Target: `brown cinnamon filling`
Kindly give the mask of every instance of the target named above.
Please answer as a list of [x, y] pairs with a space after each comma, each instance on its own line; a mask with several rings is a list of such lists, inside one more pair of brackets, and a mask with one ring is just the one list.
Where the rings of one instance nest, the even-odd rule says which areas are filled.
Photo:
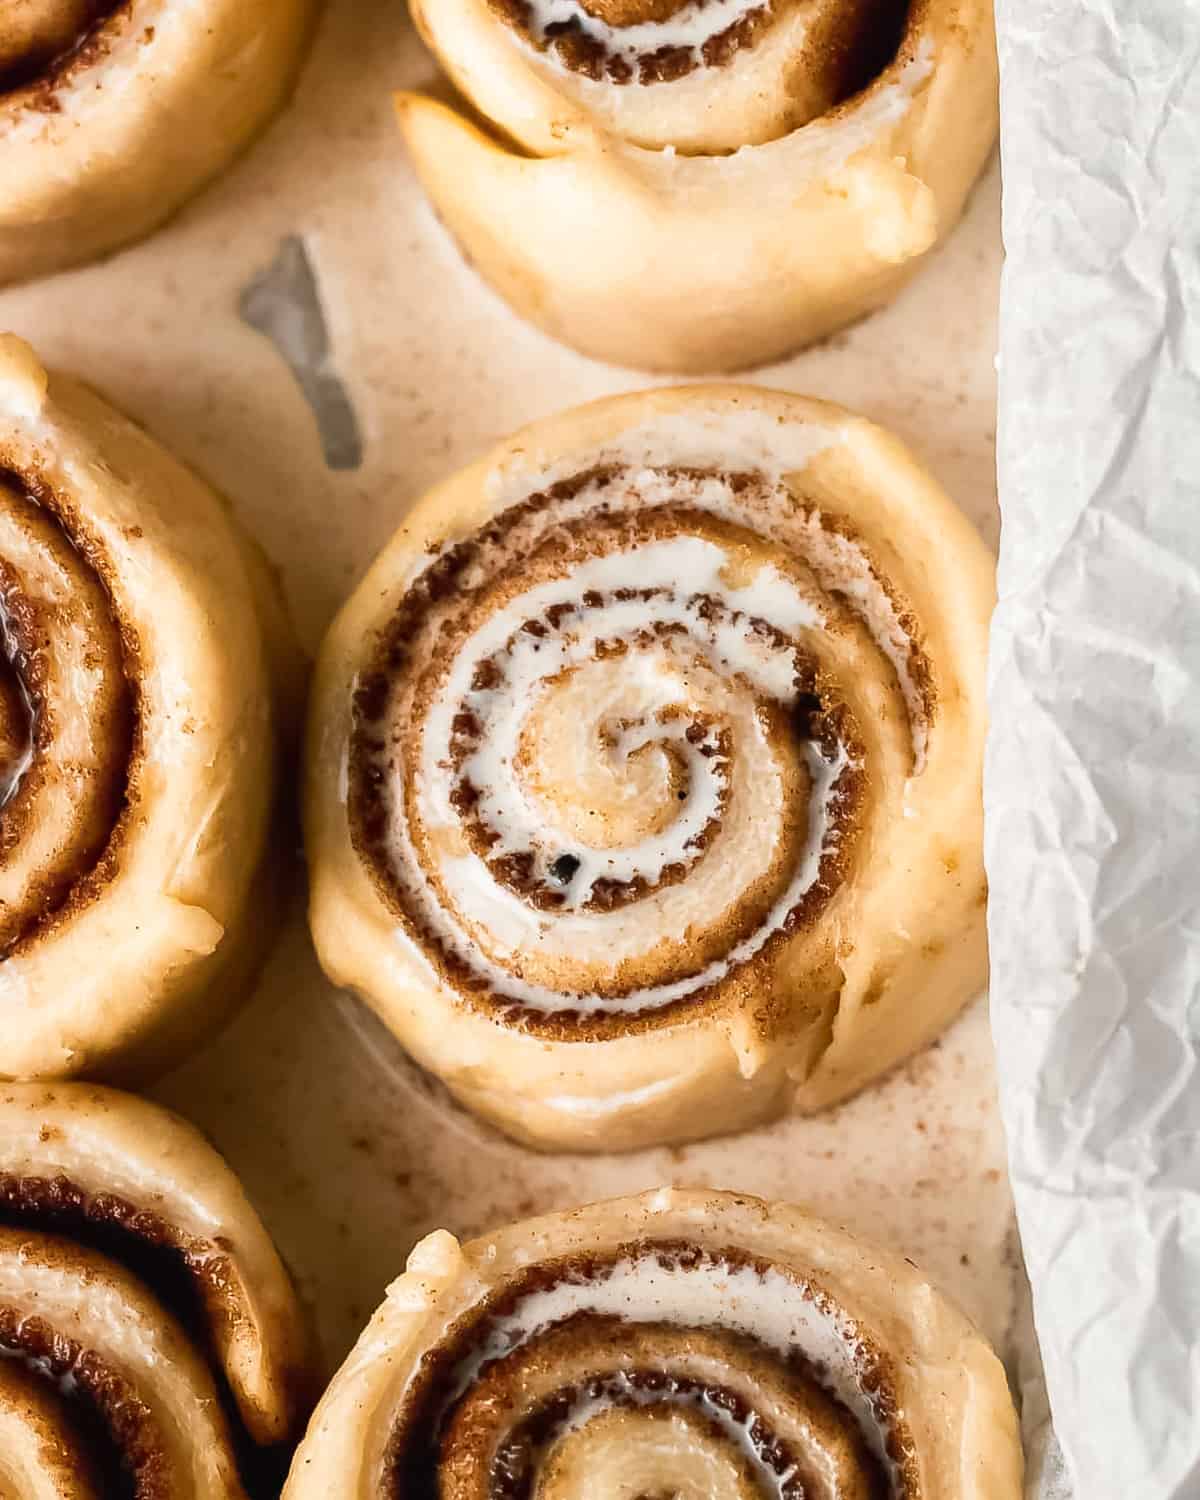
[[208, 1242], [188, 1238], [164, 1218], [112, 1193], [90, 1194], [62, 1174], [54, 1177], [22, 1177], [0, 1172], [0, 1225], [53, 1233], [97, 1251], [128, 1268], [188, 1330], [193, 1339], [211, 1345], [213, 1333], [240, 1318], [229, 1259]]
[[77, 63], [84, 63], [98, 44], [98, 33], [107, 19], [129, 8], [130, 0], [5, 0], [0, 7], [0, 95], [38, 84], [48, 87], [59, 81]]
[[728, 1439], [720, 1422], [703, 1414], [710, 1409], [719, 1411], [751, 1433], [755, 1455], [777, 1480], [763, 1495], [774, 1495], [777, 1500], [808, 1500], [809, 1493], [800, 1472], [799, 1456], [731, 1389], [644, 1369], [598, 1373], [582, 1385], [562, 1389], [531, 1412], [500, 1445], [492, 1463], [491, 1494], [494, 1500], [532, 1500], [539, 1467], [549, 1449], [588, 1407], [647, 1413], [653, 1418], [665, 1405], [696, 1409], [712, 1441]]
[[36, 1377], [53, 1383], [69, 1407], [72, 1433], [89, 1476], [95, 1476], [105, 1500], [172, 1500], [175, 1490], [165, 1457], [164, 1443], [148, 1407], [128, 1382], [104, 1364], [98, 1355], [39, 1319], [23, 1317], [16, 1310], [0, 1304], [0, 1358], [20, 1359]]
[[[771, 0], [748, 11], [698, 47], [665, 45], [631, 60], [610, 50], [601, 39], [587, 32], [581, 20], [572, 19], [548, 25], [541, 35], [533, 29], [534, 9], [524, 0], [490, 0], [491, 5], [506, 21], [536, 45], [551, 49], [566, 68], [596, 81], [606, 80], [619, 85], [635, 83], [646, 85], [675, 82], [702, 67], [726, 67], [740, 50], [751, 48], [774, 18]], [[595, 2], [584, 9], [619, 28], [642, 23], [669, 21], [684, 5], [634, 1], [606, 6]]]
[[[34, 708], [16, 664], [19, 650], [10, 630], [4, 612], [0, 606], [0, 813], [15, 794], [33, 756]], [[0, 563], [0, 579], [3, 573], [3, 567]], [[4, 593], [0, 586], [0, 599]]]
[[[917, 1500], [921, 1490], [911, 1436], [894, 1397], [889, 1358], [859, 1334], [855, 1354], [859, 1377], [885, 1438], [892, 1474], [886, 1475], [850, 1412], [824, 1385], [821, 1371], [799, 1350], [781, 1353], [740, 1332], [712, 1327], [696, 1328], [581, 1311], [547, 1327], [521, 1327], [521, 1306], [527, 1298], [560, 1286], [602, 1281], [621, 1261], [651, 1257], [663, 1269], [682, 1275], [718, 1267], [764, 1275], [781, 1269], [735, 1249], [712, 1255], [684, 1243], [638, 1241], [603, 1256], [573, 1256], [525, 1268], [460, 1321], [441, 1344], [425, 1356], [395, 1421], [386, 1453], [382, 1494], [402, 1500], [528, 1500], [571, 1444], [587, 1446], [591, 1423], [621, 1414], [620, 1445], [636, 1445], [641, 1435], [657, 1446], [665, 1440], [645, 1425], [675, 1414], [684, 1418], [684, 1440], [725, 1451], [746, 1479], [738, 1491], [789, 1500]], [[820, 1289], [797, 1281], [805, 1298], [822, 1304]]]
[[[9, 889], [0, 911], [0, 958], [7, 956], [92, 900], [112, 874], [137, 771], [139, 746], [136, 637], [118, 615], [109, 584], [110, 569], [103, 552], [68, 504], [35, 478], [21, 479], [0, 467], [0, 668], [0, 873]], [[26, 869], [23, 862], [34, 839], [40, 856]], [[66, 695], [85, 692], [83, 718], [77, 702]]]
[[[587, 26], [586, 18], [598, 19], [617, 34], [632, 26], [668, 23], [689, 6], [692, 0], [579, 0], [580, 14], [540, 26], [531, 0], [489, 0], [492, 10], [536, 48], [551, 51], [564, 67], [595, 82], [650, 85], [673, 83], [700, 69], [728, 67], [739, 53], [751, 50], [793, 6], [797, 0], [764, 0], [697, 45], [667, 44], [631, 56], [628, 49], [616, 50]], [[867, 87], [896, 58], [907, 27], [911, 0], [845, 0], [841, 10], [824, 24], [812, 63], [831, 81], [833, 104], [841, 103]]]
[[[480, 792], [462, 766], [483, 740], [487, 730], [476, 714], [464, 710], [455, 717], [449, 758], [456, 777], [450, 800], [460, 814], [468, 843], [487, 864], [496, 880], [541, 910], [559, 910], [567, 903], [569, 889], [581, 862], [567, 851], [547, 863], [529, 850], [490, 857], [500, 835], [477, 815]], [[653, 891], [682, 881], [715, 839], [728, 798], [728, 769], [732, 753], [731, 735], [703, 714], [693, 715], [684, 737], [708, 761], [720, 783], [716, 813], [689, 841], [684, 859], [665, 866], [654, 881], [638, 874], [626, 879], [601, 878], [592, 882], [586, 899], [577, 904], [580, 911], [610, 911], [644, 898]], [[684, 633], [682, 626], [653, 622], [631, 641], [597, 642], [593, 652], [597, 659], [618, 658], [637, 648]], [[542, 620], [527, 621], [521, 631], [543, 641], [570, 623], [577, 611], [571, 605], [555, 605]], [[502, 652], [481, 664], [474, 686], [497, 689], [505, 682]], [[680, 802], [686, 801], [689, 793], [686, 765], [674, 756], [671, 772], [671, 792]], [[620, 589], [612, 594], [612, 601], [653, 603], [661, 591]], [[581, 602], [589, 608], [602, 609], [608, 600], [598, 593]], [[709, 619], [723, 611], [719, 600], [706, 601]], [[615, 739], [620, 725], [607, 727], [608, 738]]]

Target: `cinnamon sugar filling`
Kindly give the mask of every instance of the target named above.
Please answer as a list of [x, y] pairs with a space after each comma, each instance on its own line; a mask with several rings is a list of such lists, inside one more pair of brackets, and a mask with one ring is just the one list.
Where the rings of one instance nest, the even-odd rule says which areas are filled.
[[8, 2], [0, 7], [0, 95], [28, 88], [52, 90], [77, 66], [85, 66], [103, 48], [101, 33], [106, 21], [129, 9], [130, 0], [25, 0], [15, 6]]
[[[475, 710], [463, 709], [453, 719], [450, 760], [455, 778], [449, 800], [461, 817], [468, 842], [499, 881], [544, 911], [573, 906], [586, 911], [607, 911], [640, 899], [661, 886], [681, 882], [714, 841], [728, 797], [732, 736], [710, 715], [668, 707], [659, 711], [651, 725], [620, 719], [600, 725], [600, 739], [614, 758], [626, 761], [655, 745], [669, 760], [667, 799], [687, 804], [693, 797], [692, 763], [698, 760], [713, 784], [711, 813], [680, 841], [681, 859], [660, 865], [650, 877], [637, 872], [621, 878], [603, 875], [581, 882], [582, 859], [570, 850], [541, 849], [492, 854], [505, 835], [481, 814], [482, 794], [467, 767], [485, 743], [488, 727]], [[594, 661], [613, 661], [685, 633], [682, 626], [653, 622], [629, 639], [596, 640], [591, 648]], [[580, 611], [574, 604], [551, 605], [543, 619], [526, 621], [521, 632], [543, 644], [569, 625]], [[503, 652], [487, 659], [476, 671], [471, 684], [477, 692], [493, 691], [505, 682], [503, 661], [516, 642], [510, 641]], [[613, 601], [653, 604], [657, 590], [614, 590]], [[539, 749], [526, 729], [520, 754], [530, 774], [536, 774]], [[583, 606], [602, 609], [609, 600], [596, 594]], [[604, 839], [604, 828], [588, 828], [588, 837]], [[710, 614], [720, 608], [718, 600], [703, 602]], [[572, 888], [585, 885], [576, 898]]]
[[385, 1453], [383, 1495], [452, 1500], [528, 1500], [534, 1493], [574, 1493], [564, 1478], [619, 1451], [625, 1474], [636, 1466], [639, 1441], [646, 1441], [651, 1472], [662, 1444], [677, 1444], [684, 1460], [698, 1448], [737, 1480], [728, 1492], [784, 1500], [915, 1500], [922, 1494], [911, 1436], [895, 1397], [889, 1356], [861, 1328], [845, 1319], [817, 1285], [740, 1250], [709, 1252], [681, 1242], [637, 1241], [600, 1256], [572, 1256], [527, 1267], [466, 1315], [422, 1361], [402, 1400]]
[[[649, 85], [674, 82], [701, 68], [727, 66], [739, 51], [750, 48], [771, 23], [775, 4], [756, 1], [720, 0], [720, 4], [734, 19], [712, 32], [701, 26], [696, 41], [620, 44], [620, 31], [638, 27], [642, 33], [680, 21], [681, 15], [705, 11], [705, 0], [695, 0], [666, 9], [653, 3], [604, 9], [599, 4], [588, 7], [573, 0], [566, 3], [532, 4], [527, 0], [489, 0], [496, 12], [535, 46], [552, 51], [563, 66], [596, 82]], [[602, 29], [590, 29], [588, 22], [597, 17], [605, 23]]]
[[[20, 647], [9, 622], [7, 613], [0, 602], [0, 814], [16, 793], [31, 763], [33, 755], [35, 710], [18, 666]], [[4, 599], [6, 567], [0, 560], [0, 601]]]
[[[36, 1177], [0, 1173], [0, 1227], [44, 1233], [100, 1254], [129, 1271], [180, 1324], [209, 1367], [226, 1420], [237, 1466], [251, 1500], [264, 1500], [278, 1493], [291, 1455], [285, 1447], [259, 1448], [246, 1430], [223, 1368], [221, 1349], [246, 1315], [232, 1262], [223, 1244], [187, 1235], [161, 1215], [110, 1192], [90, 1193], [64, 1175]], [[169, 1500], [176, 1492], [149, 1410], [129, 1384], [104, 1366], [100, 1357], [46, 1324], [33, 1320], [15, 1321], [11, 1311], [0, 1308], [0, 1354], [23, 1358], [37, 1377], [54, 1382], [69, 1399], [71, 1423], [92, 1463], [101, 1470], [105, 1500]], [[283, 1378], [308, 1393], [308, 1372], [299, 1369], [282, 1371]]]
[[62, 1174], [51, 1177], [22, 1177], [0, 1172], [0, 1226], [32, 1229], [57, 1235], [97, 1251], [131, 1271], [185, 1327], [193, 1338], [208, 1346], [223, 1327], [233, 1324], [241, 1315], [233, 1285], [230, 1259], [208, 1242], [186, 1236], [164, 1218], [113, 1193], [89, 1193]]
[[[594, 82], [648, 86], [676, 82], [700, 70], [729, 67], [740, 53], [749, 52], [797, 6], [796, 0], [488, 0], [493, 10], [531, 46], [552, 54], [563, 67]], [[845, 0], [842, 11], [823, 27], [811, 62], [828, 79], [831, 103], [836, 105], [868, 86], [897, 55], [906, 27], [910, 0]]]
[[40, 1319], [21, 1316], [15, 1309], [0, 1304], [0, 1359], [19, 1360], [34, 1378], [51, 1386], [64, 1401], [81, 1478], [95, 1483], [106, 1500], [171, 1500], [176, 1491], [170, 1470], [165, 1443], [151, 1412], [127, 1380], [107, 1366], [97, 1354]]
[[78, 910], [104, 887], [115, 866], [124, 816], [131, 801], [139, 756], [137, 640], [117, 614], [110, 586], [111, 567], [72, 506], [40, 482], [0, 471], [0, 896], [0, 959], [14, 952]]

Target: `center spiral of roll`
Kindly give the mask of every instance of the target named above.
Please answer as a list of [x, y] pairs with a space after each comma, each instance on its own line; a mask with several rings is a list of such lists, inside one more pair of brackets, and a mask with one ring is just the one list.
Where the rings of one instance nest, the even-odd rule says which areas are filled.
[[114, 0], [8, 0], [0, 9], [0, 93], [29, 83], [86, 41], [97, 24], [107, 15], [122, 7]]
[[783, 938], [812, 929], [856, 867], [874, 772], [906, 774], [919, 764], [929, 713], [921, 651], [865, 551], [781, 488], [753, 475], [610, 469], [578, 475], [511, 508], [483, 531], [441, 553], [406, 590], [358, 687], [348, 795], [355, 839], [380, 889], [442, 976], [466, 996], [537, 1026], [539, 1017], [590, 1027], [665, 1014], [741, 983]]
[[124, 807], [134, 752], [137, 693], [127, 667], [134, 644], [116, 616], [98, 551], [90, 546], [73, 519], [55, 508], [54, 497], [11, 477], [0, 479], [0, 947], [5, 956], [72, 904], [87, 900], [93, 883], [103, 878], [102, 864]]
[[709, 1252], [679, 1242], [627, 1244], [611, 1257], [546, 1262], [531, 1268], [461, 1323], [427, 1361], [392, 1432], [384, 1494], [440, 1495], [446, 1500], [631, 1500], [668, 1495], [687, 1500], [872, 1500], [918, 1494], [909, 1433], [895, 1401], [886, 1357], [811, 1284], [739, 1251]]

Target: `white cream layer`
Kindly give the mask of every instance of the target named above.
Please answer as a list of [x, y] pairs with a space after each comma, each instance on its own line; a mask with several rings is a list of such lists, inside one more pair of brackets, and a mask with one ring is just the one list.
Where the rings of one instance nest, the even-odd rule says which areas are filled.
[[553, 29], [567, 26], [602, 46], [607, 54], [629, 65], [636, 76], [639, 59], [665, 48], [688, 50], [694, 65], [702, 65], [705, 44], [742, 20], [749, 14], [770, 7], [769, 0], [695, 0], [683, 7], [667, 20], [646, 22], [617, 27], [591, 14], [576, 0], [529, 0], [529, 31], [536, 40], [543, 43], [551, 38]]
[[[610, 663], [629, 717], [631, 691], [640, 696], [638, 719], [647, 725], [666, 708], [697, 705], [723, 722], [732, 740], [728, 801], [719, 807], [717, 777], [697, 772], [679, 816], [664, 833], [621, 852], [571, 847], [583, 874], [573, 882], [584, 895], [599, 876], [655, 878], [667, 864], [690, 859], [687, 843], [711, 816], [722, 815], [717, 847], [683, 880], [612, 911], [579, 911], [577, 900], [562, 911], [540, 911], [494, 877], [478, 854], [432, 854], [450, 905], [442, 905], [422, 874], [412, 882], [426, 921], [452, 951], [485, 975], [496, 990], [546, 1012], [568, 1008], [631, 1012], [669, 1003], [717, 981], [756, 954], [816, 881], [832, 824], [830, 796], [848, 757], [826, 761], [814, 745], [804, 748], [811, 786], [807, 840], [787, 886], [760, 928], [721, 958], [682, 980], [633, 990], [616, 999], [592, 993], [560, 992], [513, 976], [498, 959], [534, 950], [559, 960], [594, 954], [614, 964], [648, 954], [697, 923], [712, 927], [770, 867], [789, 808], [755, 695], [788, 706], [794, 699], [795, 649], [754, 634], [742, 605], [792, 637], [819, 626], [820, 616], [799, 588], [770, 568], [762, 587], [731, 588], [722, 581], [726, 550], [703, 538], [682, 536], [586, 561], [569, 575], [529, 590], [492, 616], [462, 647], [423, 725], [417, 789], [418, 813], [426, 830], [454, 832], [458, 822], [446, 760], [455, 715], [465, 703], [496, 724], [496, 731], [466, 763], [486, 822], [501, 830], [504, 848], [542, 848], [547, 864], [558, 855], [553, 831], [541, 826], [512, 765], [521, 724], [541, 683], [591, 657], [596, 640], [629, 640], [637, 667], [629, 673], [624, 657]], [[512, 678], [501, 687], [473, 695], [470, 686], [479, 663], [495, 656], [525, 623], [592, 590], [603, 595], [622, 585], [662, 591], [653, 601], [619, 601], [579, 613], [577, 634], [549, 641], [526, 636], [512, 655]], [[418, 872], [399, 779], [392, 778], [391, 834], [399, 868]], [[634, 638], [650, 619], [678, 625], [688, 632], [686, 652], [674, 641], [655, 652], [636, 648]], [[716, 623], [702, 620], [697, 601], [702, 596], [718, 598], [726, 614]], [[599, 739], [604, 724], [596, 721], [590, 730]]]

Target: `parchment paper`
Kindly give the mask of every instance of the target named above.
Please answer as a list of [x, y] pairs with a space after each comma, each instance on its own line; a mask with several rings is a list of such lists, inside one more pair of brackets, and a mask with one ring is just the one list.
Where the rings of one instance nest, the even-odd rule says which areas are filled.
[[1015, 1191], [1055, 1426], [1079, 1500], [1194, 1500], [1200, 1492], [1200, 935], [1197, 812], [1200, 801], [1200, 268], [1200, 8], [1177, 0], [1001, 0], [1006, 269], [1001, 325], [1000, 478], [1003, 536], [992, 662], [992, 723], [987, 786], [994, 1023]]
[[[163, 232], [105, 264], [0, 296], [0, 323], [31, 339], [51, 359], [89, 379], [221, 488], [278, 566], [304, 647], [312, 652], [337, 606], [420, 492], [521, 423], [585, 399], [649, 384], [644, 376], [587, 362], [519, 323], [478, 282], [437, 226], [406, 163], [388, 95], [435, 76], [398, 0], [332, 0], [294, 105], [243, 161]], [[662, 1183], [733, 1187], [801, 1202], [910, 1256], [942, 1284], [1001, 1349], [1009, 1350], [1015, 1264], [1011, 1212], [986, 1015], [978, 1005], [937, 1046], [851, 1104], [815, 1121], [790, 1120], [733, 1140], [604, 1160], [536, 1157], [481, 1129], [407, 1068], [395, 1043], [355, 1002], [337, 995], [319, 976], [298, 902], [251, 1003], [225, 1035], [156, 1090], [208, 1131], [245, 1179], [314, 1308], [328, 1366], [339, 1361], [419, 1235], [441, 1225], [464, 1235], [530, 1213]], [[998, 186], [994, 170], [977, 190], [966, 221], [897, 305], [845, 335], [754, 378], [849, 403], [903, 435], [994, 543], [995, 312], [999, 263]], [[312, 275], [327, 326], [278, 319], [254, 291], [272, 271], [286, 280]], [[260, 327], [268, 325], [289, 357], [350, 401], [355, 421], [321, 433], [292, 370]], [[249, 288], [256, 327], [241, 321]]]

